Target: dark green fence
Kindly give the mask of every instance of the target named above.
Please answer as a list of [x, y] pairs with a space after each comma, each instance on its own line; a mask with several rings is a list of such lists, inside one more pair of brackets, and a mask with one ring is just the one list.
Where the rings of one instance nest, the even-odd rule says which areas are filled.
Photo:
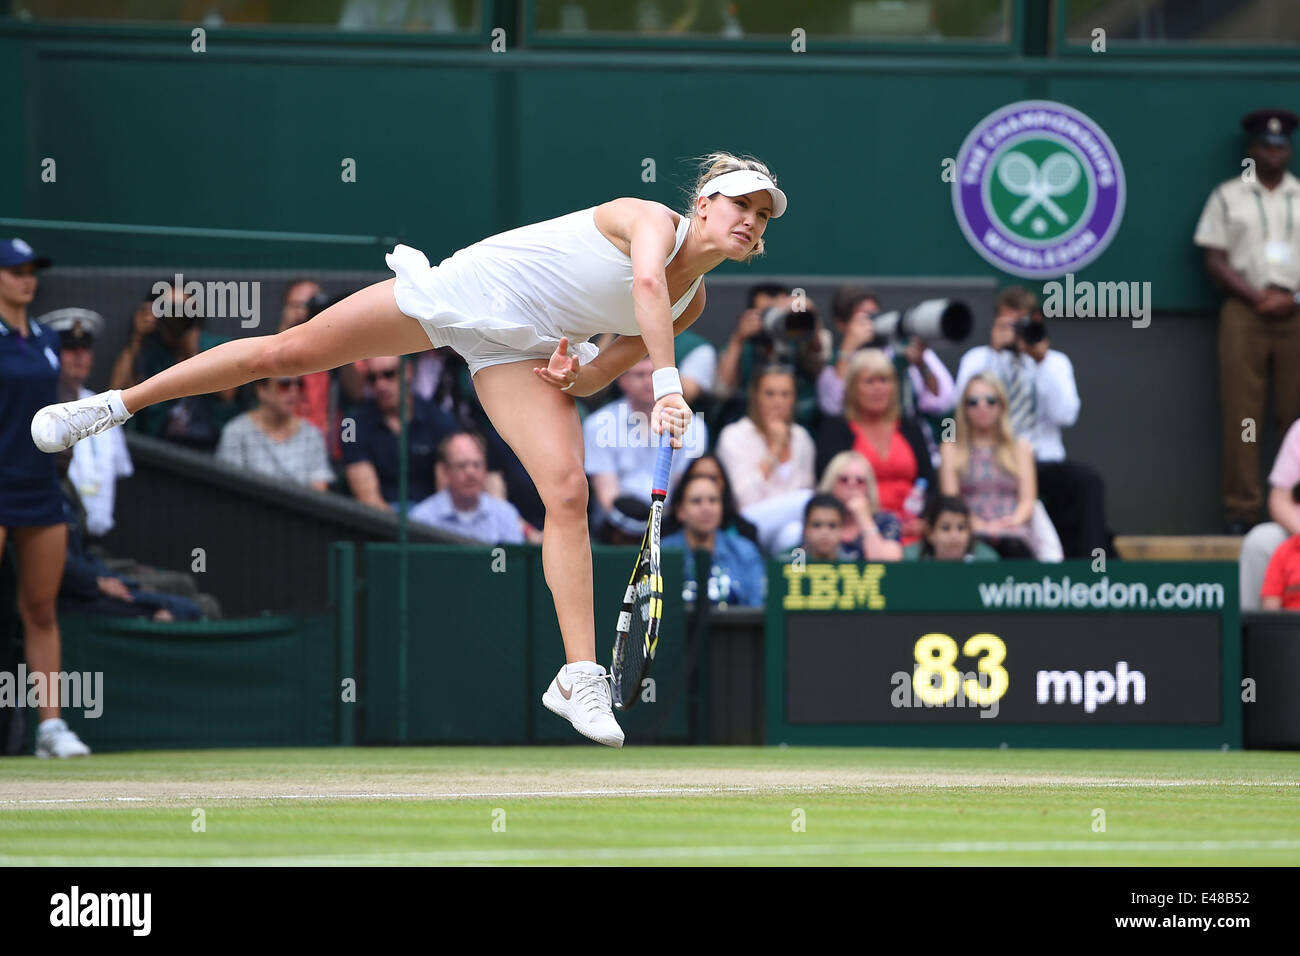
[[[572, 743], [578, 740], [571, 727], [541, 706], [540, 696], [565, 659], [551, 596], [545, 584], [540, 549], [527, 547], [479, 548], [413, 544], [408, 550], [409, 612], [404, 623], [400, 595], [402, 549], [392, 544], [369, 544], [362, 549], [359, 588], [363, 626], [358, 681], [361, 740], [368, 743]], [[681, 553], [665, 550], [665, 612], [656, 665], [645, 700], [618, 718], [630, 742], [686, 742], [694, 738], [688, 715], [693, 688], [687, 679], [687, 635], [681, 599]], [[593, 552], [597, 660], [608, 667], [615, 623], [636, 548], [594, 547]]]
[[[102, 675], [98, 717], [88, 717], [86, 707], [64, 707], [64, 718], [95, 752], [142, 749], [190, 749], [204, 747], [294, 747], [338, 744], [339, 655], [334, 614], [323, 614], [185, 623], [62, 615], [63, 671]], [[33, 732], [36, 716], [26, 714], [29, 738]]]

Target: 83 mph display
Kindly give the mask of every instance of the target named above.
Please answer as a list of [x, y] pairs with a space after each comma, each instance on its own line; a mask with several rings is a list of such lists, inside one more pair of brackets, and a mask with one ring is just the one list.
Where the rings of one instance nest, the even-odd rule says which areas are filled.
[[805, 744], [999, 744], [1047, 746], [1241, 746], [1241, 646], [1235, 566], [1206, 563], [1123, 565], [1098, 573], [1085, 561], [1045, 565], [1027, 562], [1011, 564], [854, 564], [768, 565], [766, 740]]

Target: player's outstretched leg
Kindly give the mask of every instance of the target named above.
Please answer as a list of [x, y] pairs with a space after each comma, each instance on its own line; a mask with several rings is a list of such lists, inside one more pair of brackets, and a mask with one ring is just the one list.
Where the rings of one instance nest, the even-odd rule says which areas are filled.
[[358, 359], [423, 351], [432, 345], [419, 322], [398, 310], [393, 295], [394, 278], [366, 287], [325, 310], [307, 322], [277, 334], [237, 339], [197, 354], [128, 389], [107, 391], [84, 399], [47, 406], [38, 411], [31, 424], [32, 439], [42, 451], [55, 452], [69, 448], [79, 440], [120, 424], [144, 407], [165, 401], [227, 389], [266, 377], [294, 376], [332, 369]]
[[552, 594], [568, 662], [558, 673], [543, 696], [543, 705], [571, 722], [580, 733], [607, 746], [622, 747], [624, 736], [613, 715], [611, 693], [605, 669], [596, 662], [591, 551], [587, 520], [588, 488], [585, 474], [581, 425], [573, 399], [537, 378], [532, 369], [548, 360], [541, 358], [482, 368], [474, 377], [475, 391], [497, 431], [516, 453], [535, 484], [546, 510], [542, 547], [545, 580]]

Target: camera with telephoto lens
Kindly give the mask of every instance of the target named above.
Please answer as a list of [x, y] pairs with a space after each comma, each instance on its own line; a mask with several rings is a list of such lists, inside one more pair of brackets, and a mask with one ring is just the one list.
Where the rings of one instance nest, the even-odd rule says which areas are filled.
[[1018, 348], [1018, 343], [1022, 342], [1026, 346], [1033, 346], [1042, 342], [1047, 336], [1046, 328], [1040, 315], [1025, 315], [1016, 319], [1014, 325], [1016, 341], [1009, 347], [1013, 349]]
[[766, 361], [779, 364], [792, 364], [802, 347], [811, 341], [817, 333], [818, 321], [815, 309], [811, 307], [803, 310], [796, 310], [787, 305], [769, 306], [761, 315], [762, 330], [753, 337], [755, 349], [765, 356]]
[[894, 341], [901, 341], [916, 337], [926, 342], [937, 341], [955, 344], [962, 342], [968, 337], [973, 327], [973, 314], [966, 304], [956, 300], [935, 299], [922, 301], [909, 309], [878, 314], [872, 318], [876, 341], [882, 347]]

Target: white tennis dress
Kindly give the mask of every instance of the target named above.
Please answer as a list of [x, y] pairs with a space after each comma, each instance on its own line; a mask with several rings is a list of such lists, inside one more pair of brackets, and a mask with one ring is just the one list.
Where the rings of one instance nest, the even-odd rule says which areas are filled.
[[[599, 351], [588, 339], [602, 332], [639, 335], [632, 294], [632, 261], [601, 234], [594, 221], [595, 207], [590, 208], [495, 235], [460, 250], [433, 268], [421, 251], [399, 243], [385, 260], [396, 274], [395, 299], [400, 311], [419, 320], [435, 347], [450, 346], [465, 358], [472, 374], [487, 366], [552, 354], [562, 336], [569, 338], [569, 353], [586, 365]], [[702, 280], [702, 275], [671, 309], [675, 321], [691, 302]], [[683, 215], [676, 230], [676, 242], [664, 265], [671, 262], [685, 239], [691, 220]]]

